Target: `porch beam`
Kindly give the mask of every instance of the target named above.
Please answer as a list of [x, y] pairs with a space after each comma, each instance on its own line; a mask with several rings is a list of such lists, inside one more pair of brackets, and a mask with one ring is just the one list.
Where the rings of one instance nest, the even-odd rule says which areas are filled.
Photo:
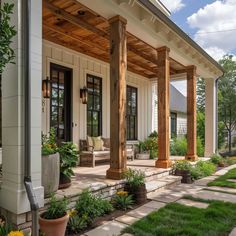
[[170, 81], [170, 60], [169, 55], [170, 49], [166, 47], [163, 47], [156, 50], [158, 55], [157, 60], [158, 71], [157, 75], [158, 91], [158, 146], [159, 148], [158, 159], [156, 162], [156, 168], [169, 168], [171, 164], [169, 148], [170, 148], [169, 139], [169, 129], [170, 99], [169, 93]]
[[[108, 33], [90, 24], [83, 20], [82, 20], [75, 16], [58, 7], [54, 5], [48, 0], [43, 0], [45, 5], [48, 9], [52, 11], [52, 13], [76, 26], [81, 27], [100, 36], [100, 37], [104, 38], [108, 40], [110, 39]], [[151, 57], [150, 56], [150, 55], [143, 53], [138, 50], [130, 45], [128, 45], [127, 48], [127, 50], [154, 64], [156, 64], [156, 59]]]
[[110, 116], [110, 167], [107, 171], [106, 176], [111, 179], [122, 179], [124, 171], [126, 170], [126, 160], [127, 162], [126, 153], [126, 84], [127, 62], [127, 45], [126, 28], [127, 20], [119, 16], [115, 16], [109, 20], [110, 26], [110, 92], [110, 109], [111, 111]]
[[187, 151], [186, 160], [196, 161], [198, 159], [197, 154], [197, 141], [196, 114], [196, 66], [192, 65], [187, 67], [186, 66], [187, 80]]

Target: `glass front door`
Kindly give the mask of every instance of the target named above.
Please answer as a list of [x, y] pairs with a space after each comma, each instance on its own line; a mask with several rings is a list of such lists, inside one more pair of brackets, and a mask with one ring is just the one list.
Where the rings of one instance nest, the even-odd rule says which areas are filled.
[[55, 64], [51, 64], [51, 94], [50, 117], [50, 127], [55, 129], [58, 143], [59, 144], [62, 142], [71, 141], [71, 129], [72, 125], [71, 118], [71, 101], [72, 97], [71, 88], [71, 81], [72, 73], [71, 69], [66, 68]]

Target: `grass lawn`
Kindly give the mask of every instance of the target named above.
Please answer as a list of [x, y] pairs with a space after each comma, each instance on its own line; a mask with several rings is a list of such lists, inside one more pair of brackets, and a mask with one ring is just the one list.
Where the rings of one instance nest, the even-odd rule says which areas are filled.
[[236, 182], [232, 182], [227, 179], [236, 179], [236, 168], [231, 170], [230, 170], [225, 174], [208, 183], [208, 186], [218, 186], [223, 187], [236, 188]]
[[202, 209], [181, 205], [177, 203], [171, 203], [162, 208], [158, 211], [152, 213], [146, 217], [136, 222], [132, 225], [125, 229], [123, 232], [130, 233], [136, 236], [228, 236], [228, 235], [236, 225], [236, 204], [226, 202], [218, 201], [208, 201], [209, 205], [207, 209]]

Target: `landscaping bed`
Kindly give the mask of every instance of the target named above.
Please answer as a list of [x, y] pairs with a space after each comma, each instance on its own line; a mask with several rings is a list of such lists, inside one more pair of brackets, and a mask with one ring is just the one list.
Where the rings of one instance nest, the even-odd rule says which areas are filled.
[[[228, 236], [231, 231], [236, 225], [236, 204], [226, 202], [218, 201], [209, 201], [203, 200], [203, 202], [207, 202], [209, 205], [206, 209], [202, 209], [194, 207], [187, 206], [176, 203], [172, 203], [168, 204], [164, 207], [152, 213], [123, 230], [123, 233], [129, 233], [135, 236], [154, 236], [158, 235], [165, 236], [185, 236], [189, 235], [194, 236]], [[196, 199], [196, 201], [201, 201], [200, 199]]]

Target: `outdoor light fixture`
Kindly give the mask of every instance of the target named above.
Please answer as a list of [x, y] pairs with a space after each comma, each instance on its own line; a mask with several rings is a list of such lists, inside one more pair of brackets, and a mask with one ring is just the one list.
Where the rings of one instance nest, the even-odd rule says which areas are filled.
[[42, 81], [42, 86], [43, 98], [50, 98], [51, 92], [51, 84], [49, 78], [50, 77], [46, 77], [48, 78]]
[[80, 89], [80, 97], [83, 104], [87, 104], [88, 100], [88, 89], [85, 87], [82, 88], [84, 89]]

